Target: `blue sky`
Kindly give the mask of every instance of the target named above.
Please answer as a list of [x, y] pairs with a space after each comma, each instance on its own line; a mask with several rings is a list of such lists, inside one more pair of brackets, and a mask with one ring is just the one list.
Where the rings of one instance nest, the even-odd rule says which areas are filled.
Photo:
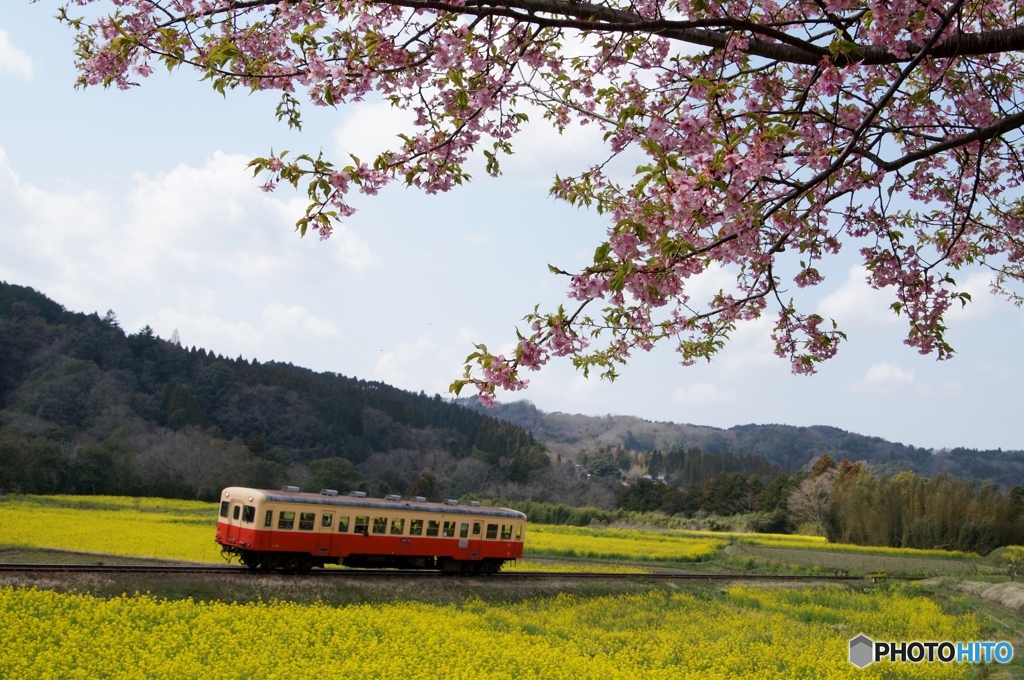
[[[164, 338], [177, 329], [184, 344], [202, 346], [226, 355], [283, 361], [443, 395], [476, 341], [495, 349], [510, 345], [518, 320], [537, 303], [550, 308], [565, 300], [563, 282], [546, 271], [548, 262], [570, 270], [586, 263], [607, 226], [602, 217], [555, 202], [546, 193], [555, 172], [569, 172], [600, 155], [599, 140], [583, 129], [560, 136], [538, 124], [522, 137], [502, 179], [490, 179], [477, 169], [473, 184], [436, 197], [395, 187], [374, 198], [356, 197], [357, 212], [328, 242], [300, 238], [291, 230], [305, 203], [288, 190], [265, 195], [244, 165], [271, 148], [367, 156], [391, 143], [404, 118], [375, 101], [340, 110], [307, 108], [303, 133], [291, 132], [274, 120], [275, 97], [237, 92], [222, 98], [189, 71], [155, 75], [133, 91], [73, 90], [73, 36], [54, 19], [55, 2], [9, 2], [0, 25], [0, 279], [36, 288], [77, 312], [114, 310], [129, 332], [149, 324]], [[963, 272], [960, 278], [976, 302], [950, 318], [949, 338], [959, 354], [940, 363], [901, 344], [906, 326], [889, 311], [887, 294], [870, 290], [849, 254], [826, 269], [827, 282], [802, 298], [806, 305], [836, 319], [851, 338], [839, 355], [812, 378], [791, 376], [786, 362], [773, 356], [767, 321], [740, 328], [728, 349], [713, 364], [682, 368], [669, 347], [636, 357], [615, 383], [584, 379], [564, 360], [532, 375], [529, 390], [502, 398], [528, 398], [544, 410], [597, 415], [616, 414], [724, 427], [749, 423], [823, 424], [919, 446], [1024, 449], [1024, 429], [1020, 428], [1023, 312], [987, 294], [983, 272]], [[703, 287], [719, 286], [720, 273], [706, 277]]]

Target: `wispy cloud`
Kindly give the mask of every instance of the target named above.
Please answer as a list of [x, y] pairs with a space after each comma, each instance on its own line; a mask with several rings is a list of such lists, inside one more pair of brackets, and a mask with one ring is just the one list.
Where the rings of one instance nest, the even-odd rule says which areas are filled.
[[853, 386], [855, 391], [881, 394], [888, 394], [906, 389], [914, 385], [915, 379], [915, 371], [908, 371], [893, 363], [884, 362], [874, 364], [870, 367], [863, 378], [855, 382]]
[[7, 75], [26, 81], [32, 80], [35, 74], [32, 60], [28, 54], [21, 50], [12, 43], [8, 33], [0, 28], [0, 76]]
[[709, 403], [715, 403], [730, 402], [736, 400], [736, 394], [731, 391], [723, 391], [714, 385], [705, 383], [692, 383], [676, 390], [672, 396], [672, 401], [681, 404], [697, 405]]

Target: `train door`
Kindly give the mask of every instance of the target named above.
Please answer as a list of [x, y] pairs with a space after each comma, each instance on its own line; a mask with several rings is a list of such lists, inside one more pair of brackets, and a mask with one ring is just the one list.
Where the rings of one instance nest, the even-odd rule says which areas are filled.
[[334, 535], [334, 512], [323, 512], [320, 517], [320, 525], [317, 529], [316, 538], [316, 554], [319, 556], [327, 556], [333, 554], [332, 549], [332, 542]]
[[390, 517], [389, 531], [391, 550], [392, 554], [406, 556], [410, 554], [412, 547], [412, 541], [407, 535], [408, 518], [403, 516]]
[[233, 545], [237, 543], [239, 539], [241, 526], [242, 500], [233, 500], [231, 504], [229, 511], [226, 541], [229, 545]]
[[[470, 523], [468, 540], [466, 538], [469, 551], [469, 558], [474, 560], [483, 558], [483, 522], [480, 520], [472, 520]], [[462, 543], [462, 539], [460, 539], [460, 544]]]

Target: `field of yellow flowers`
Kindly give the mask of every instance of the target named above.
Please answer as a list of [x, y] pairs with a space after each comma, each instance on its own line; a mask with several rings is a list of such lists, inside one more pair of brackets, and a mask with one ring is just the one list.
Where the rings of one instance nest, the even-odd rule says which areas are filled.
[[[220, 551], [213, 541], [218, 505], [198, 501], [102, 496], [19, 496], [0, 500], [0, 543], [11, 545], [197, 561], [221, 561]], [[729, 541], [766, 547], [963, 560], [978, 557], [970, 554], [942, 551], [831, 544], [821, 537], [811, 536], [671, 530], [667, 531], [542, 525], [530, 524], [526, 536], [525, 554], [529, 556], [604, 559], [634, 561], [697, 562], [715, 558]]]
[[[22, 497], [0, 503], [0, 541], [9, 545], [197, 561], [221, 561], [219, 547], [213, 543], [216, 521], [217, 504], [174, 500], [107, 497]], [[525, 551], [527, 555], [550, 557], [582, 557], [631, 560], [698, 561], [713, 557], [727, 542], [721, 538], [674, 536], [658, 532], [535, 525], [527, 529]]]
[[841, 589], [797, 590], [736, 587], [716, 596], [658, 592], [588, 598], [566, 596], [495, 605], [474, 600], [458, 605], [434, 605], [414, 602], [336, 607], [285, 603], [226, 604], [160, 600], [144, 595], [108, 599], [30, 589], [0, 588], [0, 677], [7, 678], [287, 678], [320, 677], [413, 678], [625, 678], [705, 679], [722, 678], [967, 678], [971, 668], [954, 664], [877, 664], [860, 671], [847, 662], [847, 640], [860, 631], [876, 639], [978, 639], [979, 631], [974, 616], [946, 616], [932, 601], [903, 589], [863, 594]]
[[219, 547], [214, 542], [216, 519], [216, 504], [191, 501], [105, 497], [22, 497], [0, 503], [0, 543], [10, 545], [195, 561], [222, 561]]
[[727, 539], [711, 535], [695, 537], [676, 535], [664, 532], [644, 531], [632, 529], [590, 528], [530, 524], [528, 528], [524, 550], [526, 554], [540, 556], [557, 556], [644, 561], [665, 561], [694, 562], [712, 559], [727, 543]]

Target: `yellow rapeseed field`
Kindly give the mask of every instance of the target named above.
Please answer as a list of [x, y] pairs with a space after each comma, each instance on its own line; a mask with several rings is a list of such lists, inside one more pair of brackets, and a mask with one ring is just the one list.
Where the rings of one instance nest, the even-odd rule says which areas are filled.
[[[139, 509], [133, 504], [126, 503], [119, 509], [95, 509], [99, 507], [117, 507], [114, 503], [81, 506], [50, 503], [44, 499], [6, 501], [0, 504], [0, 542], [6, 545], [52, 548], [77, 551], [195, 561], [221, 561], [220, 548], [214, 541], [216, 521], [215, 512], [208, 517], [195, 515], [195, 508], [187, 506], [159, 505], [150, 501], [148, 509]], [[171, 501], [170, 503], [195, 503], [188, 501]]]
[[733, 588], [717, 596], [662, 592], [589, 598], [566, 596], [508, 604], [487, 604], [478, 600], [446, 606], [411, 602], [337, 607], [286, 603], [225, 604], [159, 600], [146, 596], [124, 596], [107, 600], [85, 595], [7, 588], [0, 591], [0, 678], [107, 678], [277, 678], [330, 677], [456, 679], [519, 678], [568, 679], [760, 679], [967, 678], [972, 668], [965, 665], [879, 663], [860, 671], [847, 662], [847, 640], [860, 631], [876, 639], [978, 639], [979, 629], [973, 616], [946, 616], [933, 601], [896, 590], [868, 594], [836, 589], [816, 590]]
[[727, 543], [726, 539], [714, 537], [685, 537], [666, 532], [645, 531], [630, 529], [589, 528], [530, 524], [526, 536], [525, 553], [529, 555], [542, 555], [647, 561], [669, 561], [692, 562], [712, 559]]
[[[213, 541], [218, 505], [199, 501], [103, 496], [18, 496], [0, 501], [0, 540], [2, 544], [196, 561], [221, 561], [220, 549]], [[671, 530], [667, 531], [542, 525], [530, 524], [526, 534], [525, 555], [654, 561], [696, 562], [714, 558], [730, 540], [769, 547], [796, 548], [858, 553], [959, 559], [976, 558], [976, 555], [938, 550], [919, 550], [827, 543], [823, 537], [813, 536]]]

